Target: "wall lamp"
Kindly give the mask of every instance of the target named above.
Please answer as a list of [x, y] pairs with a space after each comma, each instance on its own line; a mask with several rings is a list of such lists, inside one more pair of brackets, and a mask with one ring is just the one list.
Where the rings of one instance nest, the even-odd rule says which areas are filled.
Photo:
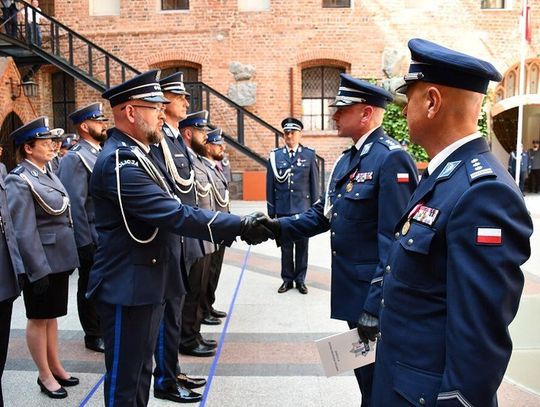
[[11, 99], [14, 100], [21, 96], [21, 93], [28, 97], [33, 97], [37, 96], [38, 92], [38, 87], [37, 83], [31, 80], [25, 81], [18, 83], [11, 78], [9, 78], [9, 82], [6, 82], [6, 86], [9, 83], [11, 92]]

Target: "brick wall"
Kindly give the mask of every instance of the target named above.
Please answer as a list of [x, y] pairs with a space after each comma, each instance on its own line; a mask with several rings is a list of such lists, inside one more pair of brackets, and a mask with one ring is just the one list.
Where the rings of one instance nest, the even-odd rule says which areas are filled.
[[[433, 0], [388, 0], [384, 2], [356, 0], [352, 9], [321, 9], [321, 0], [271, 0], [269, 12], [238, 12], [236, 1], [214, 0], [192, 0], [190, 11], [164, 12], [159, 10], [159, 0], [142, 0], [120, 1], [120, 16], [89, 17], [89, 0], [60, 0], [54, 2], [54, 17], [140, 70], [156, 67], [165, 67], [180, 63], [200, 68], [201, 80], [224, 94], [235, 80], [227, 68], [232, 61], [253, 65], [257, 70], [252, 80], [257, 84], [257, 101], [249, 110], [276, 127], [288, 115], [301, 116], [301, 72], [303, 68], [322, 64], [338, 66], [358, 77], [383, 78], [382, 55], [386, 48], [398, 50], [408, 55], [406, 44], [408, 39], [418, 36], [433, 40], [492, 61], [502, 73], [519, 59], [517, 27], [521, 1], [515, 0], [512, 10], [480, 10], [480, 0], [437, 1]], [[303, 142], [313, 146], [330, 164], [349, 143], [328, 132], [322, 135], [308, 133]], [[273, 136], [251, 126], [245, 136], [249, 146], [265, 156], [274, 145]], [[540, 51], [540, 0], [531, 0], [533, 43], [529, 48], [529, 56], [536, 56]], [[38, 112], [51, 113], [48, 95], [47, 68], [40, 73], [41, 97], [35, 102]], [[99, 99], [99, 95], [80, 82], [77, 87], [77, 106]], [[238, 169], [256, 170], [259, 166], [232, 152]], [[234, 119], [224, 117], [216, 125], [234, 129]]]

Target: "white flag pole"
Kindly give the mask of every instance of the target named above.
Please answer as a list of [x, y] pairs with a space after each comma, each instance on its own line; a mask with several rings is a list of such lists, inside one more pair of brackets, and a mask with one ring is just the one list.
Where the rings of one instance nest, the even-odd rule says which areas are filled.
[[522, 147], [523, 129], [524, 103], [523, 99], [525, 92], [525, 77], [526, 73], [525, 68], [525, 57], [527, 48], [526, 41], [526, 23], [528, 0], [522, 0], [523, 5], [520, 21], [520, 48], [519, 93], [518, 119], [517, 128], [516, 150], [515, 177], [516, 182], [519, 186], [520, 179], [520, 175]]

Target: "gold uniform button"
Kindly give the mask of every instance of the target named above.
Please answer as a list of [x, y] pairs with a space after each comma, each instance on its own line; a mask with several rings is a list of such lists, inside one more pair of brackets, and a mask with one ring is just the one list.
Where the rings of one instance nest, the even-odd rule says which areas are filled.
[[412, 245], [414, 242], [414, 240], [413, 239], [409, 239], [407, 242], [408, 245]]

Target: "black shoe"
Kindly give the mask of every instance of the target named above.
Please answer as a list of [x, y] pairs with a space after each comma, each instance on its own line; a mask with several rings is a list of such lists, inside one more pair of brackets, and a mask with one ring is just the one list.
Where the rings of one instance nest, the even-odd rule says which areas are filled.
[[68, 395], [67, 391], [62, 387], [56, 390], [52, 391], [51, 391], [46, 388], [38, 377], [37, 382], [41, 390], [41, 392], [45, 393], [49, 398], [57, 399], [66, 398]]
[[214, 348], [209, 347], [202, 344], [199, 344], [195, 347], [186, 347], [182, 345], [179, 346], [179, 353], [186, 355], [200, 357], [209, 357], [214, 356], [216, 352]]
[[188, 389], [193, 389], [198, 388], [204, 386], [207, 382], [205, 378], [197, 377], [192, 377], [187, 375], [183, 373], [179, 373], [176, 378], [179, 384], [184, 387]]
[[212, 349], [217, 348], [218, 344], [219, 343], [215, 340], [203, 338], [201, 335], [198, 339], [199, 343], [207, 347], [212, 348]]
[[178, 383], [173, 383], [167, 388], [163, 390], [159, 390], [154, 387], [154, 397], [160, 399], [168, 400], [180, 403], [195, 403], [201, 401], [202, 395], [196, 392], [194, 392]]
[[61, 386], [70, 387], [75, 386], [79, 384], [79, 379], [75, 377], [72, 377], [72, 376], [67, 379], [63, 379], [55, 375], [53, 375], [53, 376]]
[[293, 283], [291, 282], [283, 282], [283, 284], [279, 287], [278, 292], [279, 293], [284, 293], [293, 288]]
[[219, 325], [223, 322], [221, 320], [217, 318], [210, 315], [206, 317], [201, 321], [201, 324], [208, 325]]
[[85, 346], [86, 348], [97, 352], [104, 353], [105, 348], [103, 339], [100, 337], [85, 337]]
[[210, 312], [210, 315], [216, 318], [225, 318], [227, 315], [227, 313], [223, 311], [216, 310], [212, 308]]
[[304, 282], [300, 283], [296, 283], [296, 287], [301, 294], [306, 294], [308, 293], [308, 289]]

